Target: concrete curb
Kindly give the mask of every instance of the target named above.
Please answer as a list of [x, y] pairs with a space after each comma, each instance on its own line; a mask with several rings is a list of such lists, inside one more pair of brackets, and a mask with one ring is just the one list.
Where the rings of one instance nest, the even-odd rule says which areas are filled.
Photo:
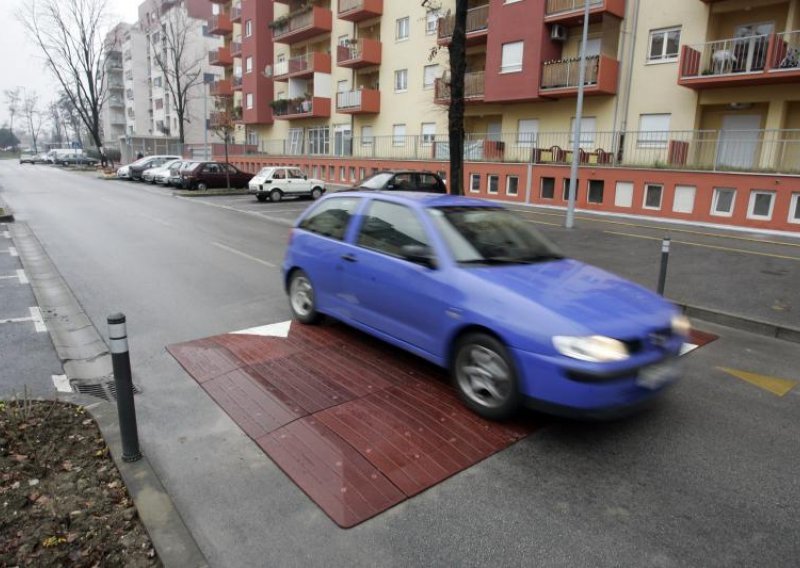
[[685, 304], [676, 304], [682, 308], [684, 314], [688, 317], [737, 329], [792, 342], [800, 343], [800, 329], [790, 327], [757, 320], [738, 315]]
[[249, 192], [245, 190], [231, 191], [211, 191], [203, 192], [184, 190], [182, 191], [173, 191], [171, 195], [183, 197], [199, 197], [222, 196], [230, 196], [249, 195]]
[[[16, 223], [10, 231], [56, 350], [68, 379], [108, 379], [111, 375], [111, 361], [107, 346], [52, 262], [43, 247], [26, 223]], [[67, 395], [62, 399], [85, 406], [96, 420], [111, 451], [112, 457], [121, 473], [141, 519], [151, 538], [162, 563], [166, 566], [198, 568], [209, 565], [146, 456], [133, 464], [121, 461], [122, 451], [115, 405], [78, 395]]]
[[0, 222], [14, 222], [14, 217], [13, 212], [4, 201], [0, 198]]

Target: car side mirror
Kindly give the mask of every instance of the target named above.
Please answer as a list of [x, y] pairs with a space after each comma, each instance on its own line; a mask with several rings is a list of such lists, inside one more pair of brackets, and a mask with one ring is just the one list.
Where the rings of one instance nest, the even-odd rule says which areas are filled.
[[304, 180], [307, 180], [308, 178], [307, 174], [306, 176], [305, 174], [303, 177]]
[[437, 267], [436, 258], [431, 247], [422, 245], [403, 245], [401, 248], [401, 253], [404, 259], [427, 267], [433, 269]]

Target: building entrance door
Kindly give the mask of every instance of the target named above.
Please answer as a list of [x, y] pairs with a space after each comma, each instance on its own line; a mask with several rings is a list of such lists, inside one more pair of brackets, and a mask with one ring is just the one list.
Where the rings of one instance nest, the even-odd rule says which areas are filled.
[[756, 154], [759, 146], [761, 119], [760, 115], [724, 115], [718, 143], [716, 166], [729, 167], [740, 169], [750, 169], [756, 164]]

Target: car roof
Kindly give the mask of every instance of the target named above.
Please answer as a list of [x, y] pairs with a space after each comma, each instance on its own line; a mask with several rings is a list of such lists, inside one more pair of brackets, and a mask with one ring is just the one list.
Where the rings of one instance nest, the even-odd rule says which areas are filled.
[[335, 198], [335, 196], [362, 197], [367, 197], [372, 198], [380, 196], [385, 197], [393, 201], [410, 204], [415, 203], [425, 207], [449, 207], [458, 206], [481, 207], [497, 207], [502, 205], [495, 202], [468, 197], [445, 194], [420, 192], [392, 191], [345, 191], [332, 194], [325, 199]]

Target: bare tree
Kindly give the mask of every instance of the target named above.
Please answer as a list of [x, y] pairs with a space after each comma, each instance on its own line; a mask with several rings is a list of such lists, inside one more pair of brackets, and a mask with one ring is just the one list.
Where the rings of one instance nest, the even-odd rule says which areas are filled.
[[28, 129], [32, 141], [34, 153], [38, 153], [38, 140], [40, 132], [44, 122], [42, 113], [38, 107], [38, 95], [34, 92], [25, 92], [21, 110]]
[[[468, 7], [468, 0], [456, 0], [456, 8], [452, 36], [449, 48], [450, 85], [450, 103], [448, 109], [448, 126], [450, 169], [450, 194], [463, 195], [464, 147], [464, 112], [465, 106], [464, 95], [465, 91], [464, 87], [466, 67], [466, 23]], [[427, 11], [439, 12], [441, 5], [437, 0], [422, 0], [422, 5]], [[436, 47], [430, 56], [436, 56]]]
[[63, 144], [64, 140], [64, 131], [60, 108], [57, 100], [53, 100], [48, 106], [47, 111], [47, 116], [50, 122], [52, 129], [52, 142], [59, 144]]
[[185, 142], [185, 125], [190, 122], [189, 105], [192, 91], [203, 82], [202, 63], [207, 59], [207, 52], [197, 47], [204, 44], [195, 40], [201, 34], [197, 22], [188, 16], [183, 1], [164, 5], [161, 27], [157, 35], [158, 39], [152, 47], [154, 60], [163, 77], [166, 89], [172, 100], [178, 123], [178, 138], [181, 143]]
[[58, 101], [59, 108], [65, 134], [68, 142], [70, 137], [69, 132], [72, 130], [73, 139], [78, 141], [79, 145], [83, 147], [82, 125], [82, 121], [73, 103], [66, 93], [62, 93]]
[[5, 102], [10, 116], [10, 130], [13, 135], [14, 121], [15, 115], [19, 113], [21, 102], [21, 87], [16, 87], [13, 89], [8, 89], [4, 91]]
[[215, 110], [211, 117], [210, 124], [210, 128], [219, 138], [223, 140], [226, 169], [226, 187], [230, 191], [230, 173], [227, 167], [229, 160], [229, 154], [228, 149], [230, 142], [233, 138], [236, 127], [236, 121], [241, 118], [241, 107], [234, 107], [233, 97], [220, 96], [215, 98]]
[[102, 145], [101, 132], [101, 109], [107, 95], [105, 64], [107, 56], [107, 46], [104, 40], [104, 29], [107, 23], [106, 0], [28, 0], [18, 14], [18, 19], [22, 22], [42, 53], [47, 66], [57, 80], [99, 152]]

